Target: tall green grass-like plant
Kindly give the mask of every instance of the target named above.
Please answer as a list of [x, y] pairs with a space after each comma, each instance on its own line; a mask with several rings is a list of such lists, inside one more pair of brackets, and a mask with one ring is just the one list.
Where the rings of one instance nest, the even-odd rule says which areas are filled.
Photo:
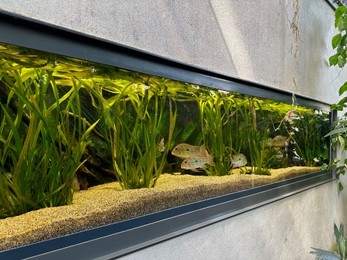
[[329, 123], [328, 114], [311, 114], [305, 113], [300, 118], [295, 120], [288, 131], [292, 141], [293, 141], [296, 153], [300, 156], [304, 162], [306, 166], [319, 166], [323, 164], [328, 158], [328, 142], [327, 137], [325, 137], [329, 130]]
[[[112, 91], [111, 86], [108, 89], [96, 88], [92, 91], [92, 95], [98, 100], [99, 106], [102, 112], [102, 123], [106, 131], [105, 135], [110, 146], [113, 160], [113, 166], [115, 174], [123, 189], [130, 189], [146, 187], [154, 187], [164, 167], [169, 149], [176, 119], [176, 113], [173, 104], [164, 87], [158, 86], [138, 86], [131, 82], [126, 85], [113, 86], [118, 91], [113, 91], [113, 95], [107, 98], [105, 93]], [[163, 137], [166, 144], [163, 151], [159, 151], [158, 146], [161, 140]], [[165, 134], [160, 131], [165, 124], [167, 131]], [[164, 115], [169, 112], [169, 117]]]
[[226, 93], [220, 92], [215, 92], [211, 91], [209, 96], [203, 97], [199, 100], [200, 118], [202, 126], [203, 142], [213, 157], [214, 159], [215, 166], [209, 168], [205, 170], [208, 175], [220, 176], [228, 174], [229, 170], [230, 170], [232, 149], [232, 137], [231, 133], [232, 129], [232, 118], [234, 114], [234, 107], [230, 99]]
[[[80, 160], [87, 142], [86, 138], [93, 126], [85, 132], [84, 120], [80, 120], [79, 91], [80, 86], [76, 84], [61, 97], [51, 74], [35, 69], [24, 69], [12, 70], [8, 68], [7, 73], [1, 73], [1, 87], [6, 89], [8, 96], [7, 101], [2, 100], [0, 115], [0, 217], [6, 217], [21, 214], [38, 208], [71, 204], [73, 195], [73, 183], [74, 175], [81, 164]], [[25, 116], [29, 121], [28, 126], [22, 120]], [[51, 101], [47, 102], [47, 96], [53, 97]], [[16, 103], [15, 109], [10, 104]], [[77, 116], [71, 117], [69, 113]]]
[[252, 167], [252, 173], [263, 175], [268, 175], [269, 173], [268, 169], [266, 169], [267, 160], [266, 141], [268, 139], [268, 135], [267, 131], [268, 129], [268, 125], [266, 122], [261, 124], [257, 121], [257, 117], [260, 112], [261, 108], [260, 104], [252, 98], [247, 98], [244, 102], [243, 107], [240, 111], [243, 121], [245, 125], [243, 135], [246, 140], [248, 151], [249, 160]]

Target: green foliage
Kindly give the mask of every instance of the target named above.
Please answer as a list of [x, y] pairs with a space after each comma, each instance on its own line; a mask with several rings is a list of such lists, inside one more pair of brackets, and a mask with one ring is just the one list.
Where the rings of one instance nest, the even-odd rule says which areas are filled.
[[337, 255], [335, 252], [331, 252], [329, 251], [316, 248], [313, 248], [314, 251], [309, 252], [315, 254], [317, 260], [345, 260], [346, 258], [346, 240], [344, 236], [344, 227], [342, 223], [341, 223], [339, 229], [335, 223], [334, 226], [334, 233], [336, 241], [337, 249]]
[[342, 223], [341, 222], [339, 229], [334, 223], [334, 232], [336, 240], [336, 241], [338, 248], [338, 252], [340, 256], [341, 259], [345, 259], [346, 255], [346, 242], [344, 236], [344, 227]]
[[[336, 65], [341, 68], [345, 66], [346, 62], [347, 52], [347, 7], [343, 6], [339, 6], [335, 11], [335, 28], [337, 28], [339, 32], [333, 37], [332, 41], [332, 45], [333, 49], [336, 49], [336, 53], [329, 58], [330, 66], [334, 66]], [[346, 112], [342, 117], [338, 118], [338, 119], [333, 128], [326, 136], [331, 138], [333, 148], [338, 148], [339, 144], [342, 149], [346, 150], [347, 127]], [[335, 159], [328, 165], [324, 165], [325, 168], [329, 169], [333, 169], [336, 171], [338, 178], [341, 174], [345, 174], [345, 166], [346, 160], [342, 166], [340, 160]], [[347, 97], [342, 97], [337, 104], [332, 105], [332, 109], [342, 111], [347, 107]], [[339, 96], [343, 95], [347, 90], [347, 81], [339, 88]], [[344, 187], [339, 180], [339, 187], [341, 191]]]
[[232, 153], [231, 149], [232, 143], [230, 132], [231, 122], [234, 112], [233, 110], [234, 106], [230, 101], [225, 93], [211, 91], [210, 95], [204, 97], [199, 100], [201, 126], [203, 135], [203, 142], [206, 146], [210, 154], [213, 155], [215, 166], [207, 168], [206, 171], [207, 175], [219, 176], [228, 174], [230, 167], [231, 161], [230, 157]]
[[346, 64], [346, 57], [347, 51], [346, 47], [347, 41], [347, 15], [346, 17], [347, 12], [347, 8], [345, 6], [341, 6], [336, 9], [335, 14], [335, 28], [337, 28], [339, 32], [339, 33], [334, 36], [332, 40], [332, 45], [333, 49], [336, 49], [336, 54], [333, 55], [329, 58], [330, 66], [337, 65], [341, 68]]
[[265, 117], [260, 115], [263, 113], [261, 105], [257, 99], [249, 98], [246, 99], [242, 110], [243, 116], [242, 118], [246, 125], [245, 131], [248, 145], [247, 150], [248, 150], [249, 158], [252, 168], [252, 172], [256, 174], [263, 175], [270, 175], [268, 169], [266, 169], [267, 159], [266, 142], [268, 138], [268, 130], [269, 126], [266, 121], [261, 123], [257, 121]]
[[[328, 115], [323, 113], [321, 114], [318, 113], [314, 114], [310, 113], [306, 113], [301, 115], [299, 120], [293, 120], [293, 123], [288, 130], [288, 133], [294, 145], [296, 153], [302, 158], [306, 166], [317, 166], [322, 165], [323, 161], [325, 164], [328, 157], [328, 149], [329, 141], [325, 135], [329, 130], [330, 125]], [[299, 131], [294, 131], [297, 129]]]
[[[2, 91], [7, 91], [8, 99], [1, 105], [0, 124], [0, 217], [6, 217], [21, 214], [34, 209], [71, 204], [73, 194], [73, 179], [75, 173], [81, 164], [80, 160], [87, 142], [86, 138], [92, 128], [86, 131], [86, 127], [80, 119], [79, 100], [79, 87], [76, 83], [65, 95], [60, 96], [56, 85], [51, 73], [47, 73], [36, 69], [11, 69], [7, 64], [3, 64], [3, 68], [8, 67], [7, 73], [1, 72]], [[45, 97], [49, 95], [54, 100], [49, 103]], [[23, 121], [24, 116], [29, 121], [27, 126]], [[70, 118], [70, 113], [78, 116]], [[16, 103], [16, 110], [12, 105]], [[85, 133], [81, 137], [79, 133]]]
[[[123, 189], [130, 189], [146, 187], [153, 187], [158, 179], [163, 170], [171, 141], [176, 118], [176, 113], [173, 107], [173, 102], [168, 96], [164, 88], [153, 85], [149, 86], [146, 85], [138, 86], [131, 82], [124, 86], [120, 92], [107, 98], [105, 96], [111, 93], [112, 89], [93, 88], [91, 93], [97, 100], [97, 105], [101, 112], [101, 123], [103, 126], [106, 138], [112, 155], [114, 172]], [[163, 152], [158, 151], [158, 146], [162, 137], [167, 143]], [[168, 116], [164, 115], [169, 112]], [[164, 127], [165, 124], [168, 128]]]

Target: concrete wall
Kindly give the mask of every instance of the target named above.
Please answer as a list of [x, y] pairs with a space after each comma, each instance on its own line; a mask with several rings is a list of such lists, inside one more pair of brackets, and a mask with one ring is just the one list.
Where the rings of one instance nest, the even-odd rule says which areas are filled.
[[[0, 0], [0, 9], [95, 36], [182, 62], [228, 75], [287, 90], [330, 103], [336, 102], [338, 98], [337, 90], [347, 78], [344, 70], [329, 67], [327, 59], [332, 53], [330, 41], [335, 32], [333, 26], [333, 11], [324, 0], [280, 0], [270, 1], [252, 0], [248, 1], [236, 0], [143, 0], [139, 1], [101, 0], [97, 1], [87, 0], [33, 0], [29, 1], [15, 0]], [[137, 252], [123, 259], [313, 259], [313, 256], [307, 254], [311, 246], [326, 248], [333, 243], [333, 224], [346, 220], [343, 208], [343, 199], [337, 190], [336, 183], [329, 183], [243, 214]]]
[[[232, 76], [295, 92], [328, 102], [335, 102], [337, 95], [336, 88], [341, 85], [337, 69], [329, 68], [327, 60], [331, 53], [331, 38], [333, 34], [333, 11], [324, 0], [285, 0], [269, 1], [253, 0], [249, 1], [235, 0], [144, 0], [140, 1], [102, 0], [97, 1], [87, 0], [32, 0], [28, 1], [16, 0], [0, 0], [1, 9], [88, 34], [169, 58]], [[298, 16], [295, 16], [295, 5], [298, 1]], [[297, 87], [293, 86], [292, 81], [294, 75]], [[333, 91], [326, 95], [327, 89]]]

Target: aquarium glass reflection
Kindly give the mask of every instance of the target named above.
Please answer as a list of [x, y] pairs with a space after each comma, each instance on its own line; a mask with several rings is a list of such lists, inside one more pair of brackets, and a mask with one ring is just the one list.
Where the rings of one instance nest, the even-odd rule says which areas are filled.
[[[235, 186], [234, 192], [316, 171], [328, 160], [329, 140], [324, 137], [329, 131], [329, 113], [297, 105], [294, 98], [292, 104], [231, 92], [222, 91], [192, 84], [62, 56], [40, 52], [11, 45], [1, 44], [0, 91], [1, 108], [0, 113], [0, 217], [15, 216], [37, 208], [70, 204], [76, 191], [106, 182], [118, 181], [122, 189], [154, 188], [162, 175], [227, 176], [237, 176], [238, 183], [244, 177], [245, 185]], [[255, 181], [258, 175], [261, 181]]]

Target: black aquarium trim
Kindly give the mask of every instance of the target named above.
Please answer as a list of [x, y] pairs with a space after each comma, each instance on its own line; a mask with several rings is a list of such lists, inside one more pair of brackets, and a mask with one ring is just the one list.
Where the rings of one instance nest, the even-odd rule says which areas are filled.
[[329, 5], [331, 7], [335, 10], [340, 6], [345, 5], [343, 6], [347, 6], [347, 1], [345, 0], [325, 0]]
[[[302, 176], [247, 190], [209, 199], [109, 225], [24, 246], [0, 252], [0, 259], [21, 259], [25, 258], [38, 259], [112, 259], [183, 234], [242, 213], [261, 206], [331, 181], [335, 178], [330, 172], [317, 172]], [[292, 102], [292, 94], [288, 92], [266, 86], [216, 73], [144, 52], [69, 30], [63, 29], [37, 21], [0, 11], [0, 42], [78, 58], [163, 77], [209, 87], [290, 103]], [[326, 103], [299, 95], [295, 95], [298, 105], [310, 107], [317, 109], [330, 110], [330, 105]]]
[[[0, 10], [0, 42], [17, 45], [38, 50], [72, 57], [131, 70], [181, 81], [222, 90], [229, 91], [280, 101], [287, 103], [292, 103], [292, 93], [283, 90], [228, 76], [165, 58], [149, 53], [101, 39], [70, 30], [61, 28], [38, 21], [5, 12]], [[330, 110], [330, 104], [297, 94], [295, 96], [298, 105], [307, 106], [317, 109]]]

